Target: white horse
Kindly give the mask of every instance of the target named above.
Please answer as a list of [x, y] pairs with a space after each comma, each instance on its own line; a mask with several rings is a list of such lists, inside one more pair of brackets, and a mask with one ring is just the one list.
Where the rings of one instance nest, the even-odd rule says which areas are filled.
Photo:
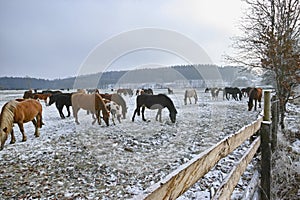
[[122, 114], [121, 106], [116, 103], [113, 101], [108, 101], [110, 102], [106, 102], [106, 104], [105, 104], [108, 110], [110, 111], [112, 119], [113, 124], [115, 125], [115, 120], [114, 120], [116, 117], [119, 122], [120, 123], [121, 123], [121, 119], [120, 121]]
[[186, 106], [187, 104], [187, 98], [189, 98], [190, 105], [191, 103], [192, 105], [191, 98], [192, 96], [195, 100], [195, 104], [196, 104], [198, 100], [197, 93], [195, 89], [188, 89], [185, 91], [184, 102]]

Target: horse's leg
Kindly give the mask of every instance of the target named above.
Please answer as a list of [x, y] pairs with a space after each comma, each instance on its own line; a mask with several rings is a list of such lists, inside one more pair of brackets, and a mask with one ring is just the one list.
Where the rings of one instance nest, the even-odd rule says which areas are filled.
[[18, 122], [19, 129], [22, 134], [22, 142], [24, 142], [28, 139], [27, 138], [24, 131], [23, 123], [22, 122]]
[[63, 106], [59, 105], [57, 105], [57, 108], [59, 112], [61, 119], [64, 119], [65, 117], [63, 113]]
[[158, 121], [158, 115], [159, 117], [159, 122], [162, 122], [161, 115], [162, 109], [158, 109], [158, 111], [156, 115], [156, 121]]
[[132, 118], [132, 122], [134, 122], [134, 119], [137, 112], [139, 116], [139, 108], [140, 110], [139, 105], [135, 110]]
[[189, 97], [189, 101], [191, 105], [192, 104], [191, 99], [191, 97]]
[[184, 98], [184, 104], [187, 105], [187, 98]]
[[143, 106], [142, 109], [142, 120], [145, 121], [146, 121], [145, 117], [144, 116], [145, 106]]
[[257, 108], [257, 100], [255, 98], [255, 105], [254, 109], [256, 112]]
[[[100, 110], [96, 110], [95, 112], [96, 118], [94, 117], [93, 116], [94, 120], [92, 124], [94, 124], [96, 121], [97, 119], [98, 125], [101, 125], [100, 112]], [[94, 114], [91, 115], [94, 116]]]
[[39, 128], [38, 130], [39, 127], [37, 122], [38, 121], [39, 121], [38, 116], [36, 117], [37, 119], [37, 121], [34, 119], [33, 118], [32, 122], [35, 127], [35, 134], [33, 134], [37, 137], [39, 137], [40, 133], [39, 132]]
[[73, 115], [75, 119], [75, 123], [79, 125], [80, 124], [78, 120], [78, 114], [79, 108], [72, 107], [73, 111]]
[[12, 128], [10, 135], [11, 133], [11, 139], [10, 144], [14, 144], [16, 141], [14, 134], [14, 132]]
[[66, 106], [67, 111], [68, 113], [67, 117], [70, 117], [70, 113], [71, 115], [70, 110], [70, 106]]

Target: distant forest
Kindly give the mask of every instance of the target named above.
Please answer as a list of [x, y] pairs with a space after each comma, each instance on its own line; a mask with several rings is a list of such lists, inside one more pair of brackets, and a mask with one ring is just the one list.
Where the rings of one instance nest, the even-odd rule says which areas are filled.
[[[25, 90], [30, 89], [70, 89], [74, 87], [75, 80], [78, 79], [82, 80], [88, 83], [92, 80], [97, 80], [98, 84], [97, 88], [106, 88], [117, 83], [127, 74], [134, 72], [138, 72], [142, 73], [151, 70], [151, 74], [162, 74], [167, 72], [164, 70], [171, 70], [175, 71], [182, 76], [183, 79], [190, 80], [203, 80], [202, 76], [199, 73], [193, 65], [183, 65], [181, 66], [175, 66], [162, 68], [148, 69], [143, 69], [128, 71], [113, 71], [107, 72], [88, 75], [84, 75], [79, 77], [74, 77], [62, 79], [56, 79], [52, 80], [40, 79], [29, 77], [0, 77], [0, 89], [4, 90], [7, 89]], [[227, 82], [231, 82], [239, 75], [240, 68], [228, 66], [226, 67], [217, 67], [221, 75], [223, 80]], [[135, 81], [142, 83], [147, 82], [147, 77], [143, 76], [139, 77], [134, 77]], [[168, 81], [168, 74], [164, 74], [163, 80]], [[213, 67], [210, 65], [196, 65], [199, 67]]]

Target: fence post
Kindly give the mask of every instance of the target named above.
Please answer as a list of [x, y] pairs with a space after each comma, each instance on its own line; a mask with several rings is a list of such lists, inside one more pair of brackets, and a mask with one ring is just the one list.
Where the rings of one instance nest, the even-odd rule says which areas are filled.
[[270, 90], [266, 90], [265, 92], [264, 90], [264, 113], [263, 120], [266, 121], [271, 121], [270, 113], [271, 107], [271, 92]]
[[274, 95], [272, 98], [271, 110], [272, 126], [272, 133], [271, 146], [272, 152], [275, 151], [275, 150], [277, 146], [277, 138], [278, 122], [278, 100], [276, 96]]
[[271, 126], [271, 122], [269, 121], [263, 121], [262, 124], [260, 132], [261, 134], [261, 150], [262, 154], [261, 161], [261, 199], [264, 200], [270, 200], [271, 192], [270, 188], [271, 184], [271, 151], [270, 140]]

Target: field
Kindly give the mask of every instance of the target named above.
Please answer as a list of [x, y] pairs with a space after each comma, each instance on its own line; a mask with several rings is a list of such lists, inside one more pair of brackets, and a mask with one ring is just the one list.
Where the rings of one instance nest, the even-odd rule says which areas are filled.
[[[132, 197], [163, 178], [179, 166], [191, 159], [194, 155], [199, 154], [225, 137], [233, 133], [256, 119], [261, 110], [247, 112], [247, 98], [241, 101], [225, 100], [221, 97], [217, 100], [211, 100], [209, 93], [204, 93], [204, 89], [198, 90], [199, 100], [197, 104], [183, 105], [184, 89], [174, 89], [174, 94], [168, 96], [173, 100], [178, 112], [176, 124], [171, 123], [166, 107], [162, 113], [163, 123], [155, 121], [156, 111], [146, 109], [145, 116], [150, 121], [144, 122], [138, 115], [133, 123], [131, 119], [135, 106], [136, 96], [124, 96], [128, 109], [127, 118], [108, 127], [102, 121], [102, 125], [91, 125], [92, 117], [82, 110], [79, 111], [79, 117], [80, 125], [76, 125], [72, 116], [61, 120], [55, 106], [46, 106], [43, 101], [43, 119], [45, 126], [40, 130], [41, 136], [36, 139], [33, 134], [33, 126], [30, 122], [24, 126], [27, 137], [27, 142], [21, 142], [21, 134], [15, 124], [14, 129], [17, 141], [15, 144], [9, 144], [9, 139], [5, 144], [4, 148], [0, 153], [0, 199], [20, 198], [97, 199], [128, 199]], [[201, 181], [183, 195], [179, 199], [209, 199], [212, 188], [216, 188], [225, 177], [233, 165], [243, 153], [243, 147], [233, 153], [228, 159], [221, 160], [212, 173], [210, 173]], [[22, 97], [24, 91], [0, 91], [0, 106], [12, 99]], [[251, 168], [241, 180], [232, 198], [239, 198], [251, 175]], [[154, 93], [167, 93], [167, 90], [154, 90]]]

